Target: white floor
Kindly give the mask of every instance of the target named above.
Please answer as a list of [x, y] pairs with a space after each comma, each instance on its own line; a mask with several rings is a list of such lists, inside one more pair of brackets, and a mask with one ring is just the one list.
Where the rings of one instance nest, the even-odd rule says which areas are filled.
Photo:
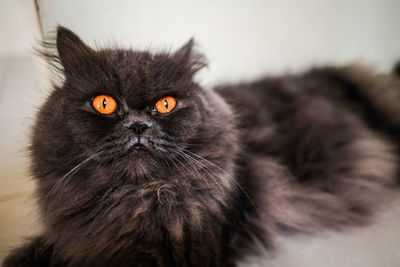
[[251, 263], [245, 263], [240, 267], [260, 267], [264, 266], [271, 267], [396, 267], [400, 266], [400, 197], [392, 203], [385, 212], [380, 215], [372, 226], [351, 229], [342, 233], [325, 233], [318, 236], [312, 236], [282, 237], [278, 239], [278, 249], [276, 255], [268, 255], [254, 259], [250, 259]]

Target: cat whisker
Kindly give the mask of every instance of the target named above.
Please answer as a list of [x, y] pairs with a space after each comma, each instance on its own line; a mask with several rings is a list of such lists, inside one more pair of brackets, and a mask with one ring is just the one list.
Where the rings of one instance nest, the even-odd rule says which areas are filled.
[[179, 148], [183, 151], [185, 151], [198, 158], [205, 161], [212, 165], [218, 169], [222, 172], [226, 174], [228, 178], [230, 178], [236, 185], [239, 189], [245, 196], [256, 211], [258, 213], [259, 213], [257, 208], [254, 202], [247, 193], [244, 189], [235, 178], [223, 169], [217, 165], [210, 161], [202, 157], [197, 154], [185, 149], [181, 148]]
[[102, 151], [99, 152], [94, 154], [84, 160], [78, 164], [69, 171], [58, 180], [51, 188], [46, 195], [46, 199], [47, 198], [52, 195], [54, 190], [56, 189], [61, 185], [65, 185], [74, 174], [86, 163], [95, 157], [99, 155]]
[[[215, 183], [222, 194], [226, 195], [226, 193], [223, 189], [220, 183], [218, 183], [218, 178], [217, 174], [205, 166], [203, 165], [195, 159], [186, 154], [181, 152], [182, 151], [175, 151], [178, 155], [182, 156], [192, 167], [195, 170], [198, 175], [198, 177], [203, 177], [199, 172], [196, 167], [196, 165], [201, 167], [200, 168], [201, 170], [202, 168], [205, 172], [214, 182]], [[210, 186], [210, 184], [208, 180], [203, 178], [202, 180], [209, 186]]]
[[[170, 160], [175, 166], [181, 174], [182, 175], [184, 175], [184, 173], [177, 163], [174, 161], [177, 161], [177, 159], [175, 159], [169, 155], [167, 154], [169, 153], [165, 153], [165, 159]], [[181, 162], [178, 161], [180, 164], [184, 166]]]
[[[206, 166], [194, 158], [187, 154], [182, 151], [171, 148], [173, 151], [182, 156], [183, 156], [184, 159], [190, 163], [191, 161], [193, 167], [196, 171], [198, 173], [199, 177], [203, 177], [200, 174], [197, 170], [195, 166], [193, 166], [193, 163], [196, 164], [202, 168], [200, 169], [204, 169], [207, 174], [211, 178], [212, 178], [215, 184], [217, 184], [219, 190], [225, 195], [226, 195], [226, 193], [223, 189], [221, 184], [218, 181], [218, 177], [217, 173], [216, 173]], [[209, 184], [205, 179], [204, 182], [205, 180], [209, 186]]]

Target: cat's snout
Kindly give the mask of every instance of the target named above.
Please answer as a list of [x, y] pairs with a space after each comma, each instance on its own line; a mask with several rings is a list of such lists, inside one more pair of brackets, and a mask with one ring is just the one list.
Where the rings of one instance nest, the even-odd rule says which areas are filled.
[[126, 125], [126, 123], [124, 126], [134, 131], [137, 135], [141, 135], [144, 131], [150, 127], [150, 125], [145, 123], [137, 122], [130, 124]]

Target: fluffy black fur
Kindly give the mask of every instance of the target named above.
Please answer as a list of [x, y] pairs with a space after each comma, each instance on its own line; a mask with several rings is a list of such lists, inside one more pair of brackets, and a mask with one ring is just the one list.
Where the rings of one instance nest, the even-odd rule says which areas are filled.
[[[56, 41], [57, 55], [45, 52], [46, 59], [61, 63], [65, 80], [61, 87], [56, 87], [38, 114], [32, 137], [32, 173], [38, 184], [37, 193], [45, 229], [42, 235], [23, 247], [16, 250], [3, 262], [4, 266], [235, 266], [235, 261], [260, 247], [273, 248], [273, 236], [280, 232], [312, 232], [328, 228], [337, 230], [368, 223], [398, 179], [398, 137], [400, 126], [400, 84], [395, 76], [376, 74], [357, 66], [337, 68], [331, 67], [314, 69], [300, 75], [266, 78], [251, 83], [221, 86], [211, 90], [204, 90], [191, 78], [205, 63], [203, 56], [192, 52], [193, 40], [174, 53], [154, 53], [115, 49], [94, 50], [88, 47], [70, 30], [59, 26]], [[92, 109], [91, 100], [100, 93], [112, 96], [119, 103], [116, 112], [110, 115], [103, 115]], [[172, 96], [177, 99], [177, 106], [169, 114], [159, 114], [153, 110], [154, 103], [163, 96]], [[129, 127], [136, 123], [146, 124], [148, 128], [141, 134], [142, 146], [135, 146], [138, 134]]]

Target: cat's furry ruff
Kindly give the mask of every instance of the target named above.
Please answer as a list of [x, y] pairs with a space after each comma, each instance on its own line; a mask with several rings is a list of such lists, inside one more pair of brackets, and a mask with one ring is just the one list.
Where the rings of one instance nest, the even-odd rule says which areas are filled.
[[[61, 88], [56, 87], [38, 115], [32, 138], [32, 173], [38, 184], [38, 197], [45, 229], [43, 235], [15, 251], [3, 262], [4, 266], [234, 266], [236, 259], [254, 251], [255, 246], [273, 248], [273, 237], [279, 232], [311, 232], [327, 229], [341, 230], [347, 227], [367, 224], [398, 180], [398, 136], [400, 128], [400, 84], [396, 76], [376, 74], [358, 66], [317, 68], [301, 74], [262, 79], [251, 83], [221, 86], [211, 90], [204, 90], [192, 80], [193, 73], [206, 64], [201, 56], [192, 52], [193, 40], [174, 53], [135, 52], [130, 50], [108, 49], [95, 51], [85, 45], [73, 32], [59, 26], [57, 36], [58, 55], [46, 53], [47, 58], [61, 63], [66, 80]], [[125, 121], [145, 121], [153, 125], [144, 135], [150, 140], [148, 150], [132, 157], [126, 148], [133, 133], [121, 126]], [[100, 93], [110, 94], [119, 101], [120, 107], [114, 116], [103, 117], [90, 110], [88, 99]], [[173, 95], [180, 101], [177, 111], [163, 117], [149, 113], [147, 109], [156, 99], [166, 95]]]

